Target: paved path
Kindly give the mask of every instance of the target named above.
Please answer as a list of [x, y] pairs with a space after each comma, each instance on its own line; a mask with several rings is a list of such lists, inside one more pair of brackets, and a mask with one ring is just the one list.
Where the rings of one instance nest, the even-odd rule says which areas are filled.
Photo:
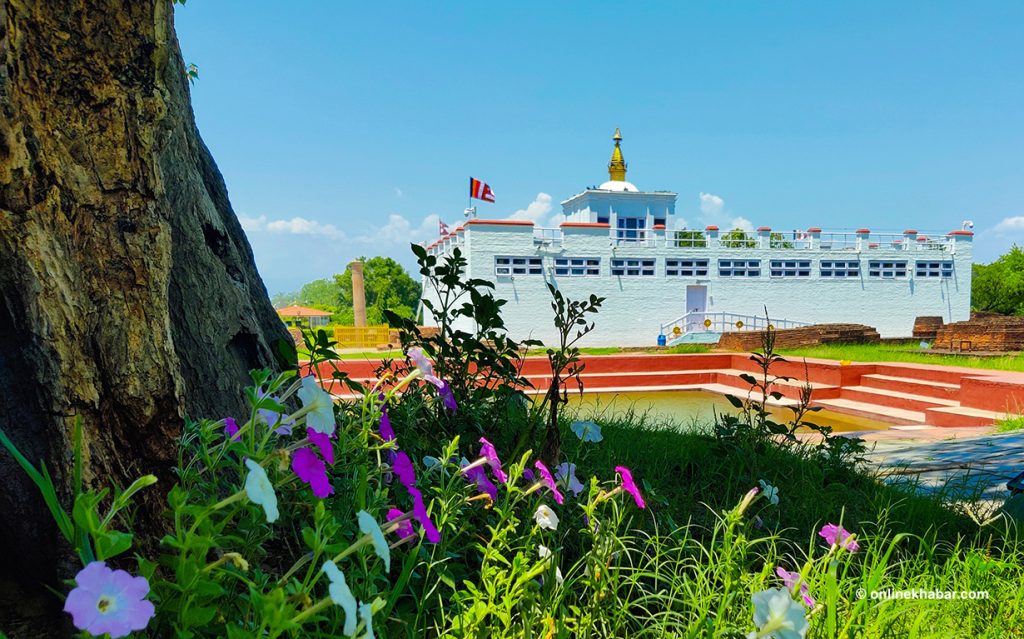
[[842, 434], [859, 436], [867, 440], [869, 462], [877, 468], [890, 482], [912, 481], [920, 491], [936, 491], [945, 488], [945, 496], [952, 501], [970, 500], [975, 497], [1001, 502], [1010, 495], [1005, 483], [1024, 470], [1024, 431], [997, 433], [991, 428], [946, 428], [923, 426], [895, 426], [887, 430]]

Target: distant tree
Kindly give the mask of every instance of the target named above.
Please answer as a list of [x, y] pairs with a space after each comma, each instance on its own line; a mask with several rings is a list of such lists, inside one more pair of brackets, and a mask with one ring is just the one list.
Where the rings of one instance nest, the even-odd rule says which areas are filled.
[[300, 290], [296, 298], [296, 304], [332, 311], [339, 311], [344, 306], [343, 292], [336, 279], [336, 277], [315, 280], [304, 285]]
[[[359, 258], [364, 264], [364, 285], [368, 324], [384, 323], [384, 309], [390, 310], [401, 317], [413, 318], [420, 297], [421, 287], [400, 264], [391, 258], [377, 256], [369, 259], [363, 257]], [[338, 315], [335, 319], [341, 323], [352, 323], [352, 292], [351, 269], [347, 267], [344, 273], [334, 276], [335, 284], [341, 289], [341, 307]]]
[[730, 231], [723, 233], [720, 238], [720, 245], [731, 248], [755, 248], [759, 245], [757, 238], [741, 229], [737, 228]]
[[973, 268], [972, 289], [972, 306], [975, 310], [993, 312], [1011, 315], [1024, 315], [1024, 250], [1015, 245], [1010, 251], [990, 264], [975, 264]]
[[272, 295], [270, 299], [272, 304], [275, 308], [279, 308], [297, 303], [299, 293], [295, 291], [288, 292], [279, 292]]

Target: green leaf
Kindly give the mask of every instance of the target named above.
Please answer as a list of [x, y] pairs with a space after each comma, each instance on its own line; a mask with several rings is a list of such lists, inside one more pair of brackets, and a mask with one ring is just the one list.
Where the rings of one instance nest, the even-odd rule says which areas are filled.
[[131, 548], [133, 540], [133, 534], [116, 531], [107, 531], [93, 536], [96, 549], [96, 558], [102, 561], [116, 556], [125, 552]]
[[743, 402], [738, 398], [732, 395], [727, 394], [726, 399], [736, 408], [743, 408]]

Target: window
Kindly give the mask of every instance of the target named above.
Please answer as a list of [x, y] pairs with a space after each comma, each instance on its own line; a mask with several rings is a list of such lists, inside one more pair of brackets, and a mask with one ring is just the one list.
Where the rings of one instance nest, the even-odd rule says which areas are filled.
[[919, 278], [940, 278], [947, 279], [952, 277], [953, 273], [953, 261], [917, 261], [916, 264], [915, 276]]
[[500, 276], [523, 275], [543, 275], [542, 257], [523, 257], [497, 256], [494, 258], [495, 264], [495, 275]]
[[646, 219], [633, 217], [621, 217], [617, 219], [617, 236], [618, 240], [635, 241], [645, 239], [646, 235], [645, 231], [646, 225]]
[[608, 215], [598, 215], [597, 222], [603, 224], [608, 224], [610, 219]]
[[563, 258], [555, 258], [555, 272], [556, 276], [600, 276], [600, 259], [587, 257], [565, 257]]
[[666, 259], [666, 276], [691, 277], [702, 277], [708, 275], [708, 269], [709, 261], [706, 259]]
[[663, 228], [666, 224], [666, 218], [661, 218], [655, 217], [654, 220], [654, 225], [657, 226], [663, 226]]
[[859, 261], [855, 260], [822, 260], [820, 267], [820, 275], [824, 278], [859, 278]]
[[723, 259], [719, 261], [719, 277], [760, 277], [760, 260], [731, 260]]
[[811, 264], [810, 260], [770, 260], [770, 277], [810, 277]]
[[655, 258], [613, 258], [611, 261], [611, 274], [614, 276], [654, 276], [655, 272]]
[[904, 278], [907, 274], [907, 261], [891, 261], [871, 260], [869, 263], [869, 276], [876, 278]]

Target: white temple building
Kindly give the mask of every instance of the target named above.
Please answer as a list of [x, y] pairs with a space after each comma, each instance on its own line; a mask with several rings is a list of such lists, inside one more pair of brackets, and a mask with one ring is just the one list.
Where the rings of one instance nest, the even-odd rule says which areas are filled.
[[[566, 220], [557, 228], [539, 228], [529, 221], [473, 218], [426, 248], [439, 258], [458, 248], [468, 260], [468, 276], [493, 281], [495, 297], [507, 300], [502, 314], [512, 339], [534, 338], [551, 344], [555, 339], [549, 282], [571, 299], [584, 299], [593, 294], [606, 298], [595, 319], [596, 329], [580, 345], [595, 346], [642, 346], [688, 342], [716, 342], [722, 332], [763, 327], [766, 311], [776, 328], [825, 323], [856, 323], [875, 327], [883, 337], [909, 337], [917, 316], [940, 316], [947, 322], [969, 319], [973, 233], [967, 229], [936, 234], [907, 230], [900, 233], [875, 233], [865, 227], [852, 231], [831, 231], [813, 227], [797, 231], [759, 227], [756, 232], [724, 231], [712, 225], [702, 230], [675, 230], [676, 192], [642, 191], [627, 180], [620, 133], [616, 129], [608, 181], [574, 195], [561, 203]], [[437, 296], [424, 281], [424, 297], [437, 303]], [[436, 324], [428, 313], [423, 323]]]

